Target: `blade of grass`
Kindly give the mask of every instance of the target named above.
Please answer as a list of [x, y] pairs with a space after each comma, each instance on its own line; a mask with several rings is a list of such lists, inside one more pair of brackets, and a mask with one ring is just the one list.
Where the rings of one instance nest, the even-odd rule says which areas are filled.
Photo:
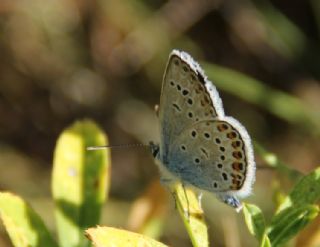
[[267, 234], [264, 234], [261, 242], [260, 247], [272, 247], [271, 243], [270, 242], [269, 238]]
[[303, 31], [288, 18], [282, 12], [272, 5], [272, 3], [268, 0], [261, 0], [259, 1], [254, 1], [255, 5], [257, 9], [261, 15], [261, 19], [264, 23], [264, 25], [268, 30], [269, 34], [268, 37], [272, 37], [266, 41], [280, 54], [281, 54], [289, 60], [293, 61], [303, 68], [310, 71], [318, 78], [320, 77], [319, 68], [320, 62], [319, 58], [320, 56], [320, 52], [318, 44], [314, 42], [305, 35]]
[[313, 10], [314, 15], [313, 15], [315, 19], [318, 30], [319, 35], [320, 33], [320, 2], [317, 0], [310, 0], [311, 8], [312, 12]]
[[270, 225], [268, 229], [268, 235], [272, 246], [279, 246], [283, 244], [289, 240], [293, 237], [308, 224], [319, 215], [319, 207], [316, 205], [305, 204], [305, 205], [299, 207], [295, 206], [287, 208], [274, 216]]
[[52, 191], [55, 202], [55, 213], [60, 244], [62, 247], [77, 246], [86, 246], [90, 243], [84, 236], [83, 230], [99, 223], [102, 206], [105, 200], [109, 186], [110, 174], [109, 170], [110, 162], [109, 150], [87, 151], [85, 147], [92, 146], [107, 145], [107, 139], [105, 135], [92, 121], [85, 120], [77, 122], [63, 132], [57, 142], [54, 157], [54, 165], [52, 179]]
[[0, 192], [0, 212], [1, 218], [13, 244], [16, 247], [40, 247], [44, 246], [49, 247], [58, 247], [44, 224], [42, 220], [39, 216], [24, 200], [17, 196], [13, 194], [4, 192]]
[[303, 174], [302, 174], [298, 171], [291, 168], [287, 165], [282, 162], [274, 153], [268, 151], [261, 145], [257, 142], [254, 142], [254, 147], [256, 152], [262, 159], [265, 163], [271, 167], [274, 167], [279, 172], [283, 174], [293, 181], [296, 181], [301, 178]]
[[286, 93], [273, 89], [262, 82], [244, 74], [224, 67], [212, 64], [204, 64], [205, 70], [209, 78], [213, 80], [215, 85], [219, 88], [227, 92], [237, 96], [248, 102], [249, 102], [265, 109], [276, 116], [289, 122], [300, 126], [312, 134], [320, 134], [320, 115], [316, 112], [312, 111], [297, 98]]
[[178, 184], [172, 185], [170, 188], [175, 198], [176, 202], [177, 209], [183, 221], [192, 243], [194, 247], [202, 247], [209, 246], [208, 234], [208, 230], [204, 218], [204, 214], [202, 209], [199, 204], [198, 199], [192, 190], [184, 188], [179, 182]]

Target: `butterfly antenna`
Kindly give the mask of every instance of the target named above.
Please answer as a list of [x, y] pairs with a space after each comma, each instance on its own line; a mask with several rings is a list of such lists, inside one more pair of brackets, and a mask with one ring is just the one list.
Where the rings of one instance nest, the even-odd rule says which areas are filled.
[[125, 144], [111, 145], [95, 146], [90, 146], [86, 148], [86, 149], [90, 151], [95, 150], [100, 150], [110, 148], [128, 148], [135, 147], [133, 148], [142, 147], [148, 147], [149, 149], [150, 145], [150, 144], [135, 143], [133, 144]]

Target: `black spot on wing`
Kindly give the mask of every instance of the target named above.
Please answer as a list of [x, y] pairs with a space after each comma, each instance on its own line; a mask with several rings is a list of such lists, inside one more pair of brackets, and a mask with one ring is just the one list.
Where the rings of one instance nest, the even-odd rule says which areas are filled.
[[172, 104], [174, 108], [178, 111], [181, 111], [180, 107], [176, 104], [174, 103]]
[[209, 158], [208, 152], [203, 148], [201, 147], [200, 149], [202, 153], [207, 157], [205, 158]]
[[204, 86], [205, 84], [205, 79], [201, 72], [199, 71], [197, 71], [197, 75], [199, 82], [201, 82]]

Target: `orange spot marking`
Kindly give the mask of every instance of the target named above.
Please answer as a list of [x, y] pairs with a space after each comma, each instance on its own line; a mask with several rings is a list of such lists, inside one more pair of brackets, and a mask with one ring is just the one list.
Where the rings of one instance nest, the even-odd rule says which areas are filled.
[[217, 127], [217, 128], [220, 132], [224, 131], [228, 129], [228, 126], [225, 124], [219, 124]]
[[233, 157], [235, 157], [237, 159], [241, 159], [243, 156], [241, 152], [239, 151], [235, 151], [232, 153]]
[[232, 142], [232, 144], [231, 144], [233, 148], [237, 148], [241, 146], [241, 142], [239, 140], [237, 141]]
[[237, 184], [236, 182], [237, 188], [239, 188], [241, 187], [241, 181], [237, 180]]
[[236, 132], [232, 131], [233, 132], [229, 132], [227, 135], [228, 138], [231, 139], [235, 139], [237, 136]]
[[232, 168], [236, 171], [241, 171], [243, 168], [243, 164], [239, 162], [233, 162], [232, 164]]

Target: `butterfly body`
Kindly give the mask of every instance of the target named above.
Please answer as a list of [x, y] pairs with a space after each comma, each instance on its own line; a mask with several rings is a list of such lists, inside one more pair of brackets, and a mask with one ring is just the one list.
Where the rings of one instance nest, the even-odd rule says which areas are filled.
[[255, 165], [250, 137], [245, 129], [238, 121], [231, 117], [225, 116], [221, 99], [214, 85], [208, 80], [199, 65], [186, 53], [175, 50], [170, 54], [163, 80], [159, 109], [160, 131], [160, 146], [153, 146], [153, 153], [159, 165], [163, 182], [168, 183], [178, 181], [186, 185], [191, 185], [199, 189], [214, 192], [222, 201], [235, 208], [240, 209], [241, 205], [237, 197], [244, 197], [250, 194], [251, 188], [254, 181]]

